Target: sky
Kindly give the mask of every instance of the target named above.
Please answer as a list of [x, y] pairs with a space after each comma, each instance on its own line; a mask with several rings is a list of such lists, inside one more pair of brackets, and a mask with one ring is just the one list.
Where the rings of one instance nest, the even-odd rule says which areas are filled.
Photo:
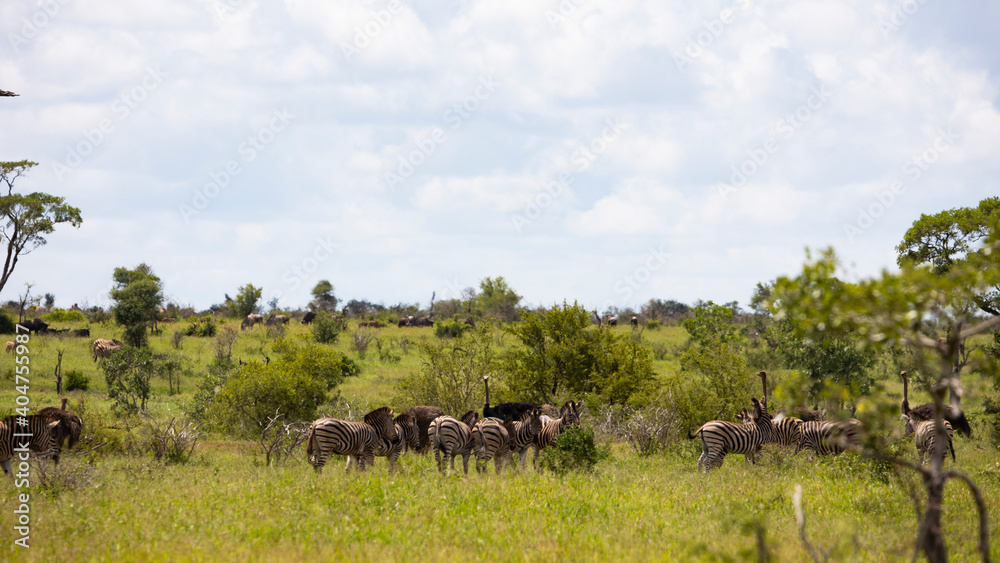
[[486, 277], [502, 276], [530, 307], [576, 300], [589, 308], [637, 307], [651, 298], [748, 302], [757, 283], [800, 272], [808, 249], [835, 248], [849, 276], [866, 277], [895, 266], [895, 247], [919, 215], [973, 205], [1000, 192], [998, 88], [1000, 84], [1000, 6], [996, 2], [744, 0], [661, 2], [575, 0], [485, 1], [195, 0], [44, 0], [0, 4], [0, 88], [21, 95], [0, 99], [0, 160], [39, 162], [15, 188], [60, 195], [83, 212], [80, 229], [61, 224], [45, 245], [21, 259], [0, 300], [10, 300], [30, 282], [36, 294], [53, 293], [58, 307], [108, 305], [113, 268], [148, 263], [161, 278], [169, 300], [203, 309], [251, 282], [286, 309], [305, 305], [317, 280], [328, 279], [341, 300], [364, 299], [389, 305], [453, 298]]

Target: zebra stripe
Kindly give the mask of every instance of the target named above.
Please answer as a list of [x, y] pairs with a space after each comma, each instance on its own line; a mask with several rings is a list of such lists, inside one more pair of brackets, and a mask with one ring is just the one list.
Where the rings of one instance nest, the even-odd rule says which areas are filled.
[[504, 419], [504, 425], [510, 437], [510, 452], [519, 454], [520, 458], [520, 464], [523, 469], [526, 465], [526, 458], [528, 449], [532, 446], [535, 438], [542, 428], [542, 424], [540, 412], [540, 408], [536, 406], [529, 412], [522, 416], [521, 420], [516, 421], [511, 418]]
[[532, 442], [533, 454], [533, 466], [537, 466], [537, 459], [541, 450], [549, 446], [554, 445], [559, 434], [561, 434], [566, 426], [579, 424], [579, 414], [577, 402], [567, 401], [560, 410], [560, 418], [544, 423]]
[[363, 422], [347, 421], [330, 418], [322, 418], [313, 422], [308, 431], [307, 446], [307, 454], [317, 473], [321, 472], [330, 454], [347, 455], [346, 471], [350, 471], [352, 462], [356, 461], [359, 470], [364, 470], [368, 466], [373, 466], [375, 452], [382, 439], [391, 441], [396, 438], [396, 429], [392, 418], [393, 410], [387, 407], [382, 407], [365, 415]]
[[771, 443], [776, 441], [774, 425], [770, 415], [756, 399], [752, 399], [753, 411], [750, 415], [750, 422], [740, 424], [719, 420], [707, 422], [692, 434], [688, 434], [690, 439], [700, 435], [702, 446], [702, 453], [698, 461], [698, 469], [707, 473], [711, 469], [722, 465], [725, 455], [729, 453], [744, 454], [748, 463], [755, 463], [754, 453], [765, 443]]
[[[938, 434], [933, 420], [924, 421], [916, 420], [913, 422], [914, 434], [914, 441], [919, 457], [921, 465], [925, 464], [924, 454], [934, 455], [935, 440]], [[948, 443], [946, 449], [941, 452], [942, 460], [942, 466], [948, 451], [950, 451], [953, 458], [953, 462], [956, 461], [953, 443], [953, 427], [948, 420], [942, 420]]]
[[[58, 464], [60, 451], [57, 435], [57, 427], [61, 423], [38, 415], [30, 415], [26, 417], [7, 416], [0, 424], [0, 464], [6, 474], [12, 474], [11, 467], [11, 460], [17, 452], [19, 459], [27, 459], [21, 456], [21, 452], [34, 451], [53, 458], [54, 464]], [[16, 424], [18, 419], [27, 420], [25, 425]]]
[[473, 410], [465, 414], [461, 421], [449, 416], [441, 416], [436, 418], [429, 427], [428, 434], [438, 467], [441, 472], [445, 473], [445, 465], [450, 459], [450, 470], [454, 471], [455, 457], [459, 455], [463, 456], [463, 473], [468, 474], [468, 461], [473, 449], [472, 428], [478, 419], [478, 413]]
[[500, 473], [504, 463], [511, 458], [509, 433], [500, 419], [492, 417], [488, 417], [479, 421], [472, 429], [472, 438], [476, 460], [476, 468], [478, 473], [484, 473], [488, 463], [491, 459], [495, 461], [496, 473]]
[[779, 420], [774, 421], [775, 431], [774, 442], [783, 446], [798, 446], [801, 438], [801, 426], [804, 420], [794, 417], [784, 417]]
[[861, 422], [854, 418], [843, 421], [805, 421], [800, 424], [800, 438], [796, 450], [796, 454], [803, 449], [808, 449], [819, 455], [838, 455], [846, 450], [860, 445], [859, 434]]
[[375, 453], [375, 457], [388, 457], [389, 471], [391, 473], [395, 472], [395, 464], [401, 455], [410, 448], [416, 449], [417, 445], [417, 432], [416, 425], [412, 416], [408, 414], [402, 414], [397, 416], [394, 422], [396, 437], [391, 440], [382, 438], [376, 447]]

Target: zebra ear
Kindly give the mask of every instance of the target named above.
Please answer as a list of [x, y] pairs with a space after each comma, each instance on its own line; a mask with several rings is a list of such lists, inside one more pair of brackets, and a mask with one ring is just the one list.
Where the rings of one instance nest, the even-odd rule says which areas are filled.
[[53, 421], [48, 423], [47, 426], [49, 429], [53, 429], [60, 424], [61, 420], [55, 420]]

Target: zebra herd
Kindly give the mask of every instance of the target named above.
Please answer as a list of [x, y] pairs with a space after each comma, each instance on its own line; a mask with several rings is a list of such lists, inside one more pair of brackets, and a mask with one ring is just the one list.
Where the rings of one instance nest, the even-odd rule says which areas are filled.
[[[489, 461], [494, 461], [497, 474], [518, 453], [521, 467], [525, 467], [528, 448], [534, 450], [533, 463], [541, 450], [554, 444], [559, 434], [569, 426], [579, 424], [579, 405], [573, 401], [567, 401], [560, 410], [560, 417], [554, 419], [541, 414], [541, 409], [537, 404], [516, 419], [512, 415], [502, 419], [490, 416], [480, 418], [477, 411], [469, 411], [459, 419], [446, 415], [440, 415], [431, 420], [427, 430], [427, 441], [434, 454], [438, 468], [443, 474], [448, 468], [454, 473], [456, 457], [462, 456], [464, 474], [468, 473], [469, 457], [475, 455], [477, 472], [486, 472]], [[346, 421], [333, 418], [320, 418], [310, 425], [307, 435], [307, 455], [316, 472], [320, 472], [331, 454], [347, 456], [347, 472], [354, 466], [361, 470], [374, 467], [374, 457], [387, 457], [390, 473], [394, 472], [396, 461], [407, 450], [421, 451], [422, 447], [416, 416], [408, 412], [393, 418], [394, 411], [388, 407], [381, 407], [365, 415], [363, 421]]]
[[[853, 418], [841, 421], [805, 420], [780, 414], [775, 418], [767, 411], [767, 375], [765, 371], [760, 371], [763, 387], [763, 400], [751, 398], [752, 410], [742, 409], [739, 415], [740, 423], [715, 420], [706, 423], [692, 433], [687, 434], [689, 439], [700, 437], [703, 450], [698, 461], [698, 470], [706, 472], [722, 465], [725, 454], [744, 454], [748, 463], [756, 463], [755, 456], [764, 444], [772, 443], [784, 446], [796, 446], [795, 454], [805, 449], [817, 455], [838, 455], [848, 449], [857, 449], [860, 445], [861, 422]], [[934, 443], [938, 436], [933, 420], [927, 420], [909, 409], [906, 395], [905, 376], [903, 371], [904, 385], [903, 416], [906, 421], [905, 433], [914, 435], [914, 443], [922, 465], [926, 453], [934, 451]], [[948, 420], [942, 420], [948, 444], [941, 454], [950, 451], [954, 461], [953, 430]]]

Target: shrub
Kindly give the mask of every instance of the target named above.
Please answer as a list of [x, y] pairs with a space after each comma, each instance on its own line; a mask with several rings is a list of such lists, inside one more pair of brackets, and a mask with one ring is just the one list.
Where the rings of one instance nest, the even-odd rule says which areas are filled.
[[660, 328], [661, 324], [659, 320], [651, 319], [646, 322], [646, 328], [649, 330], [656, 330]]
[[145, 444], [158, 461], [163, 461], [168, 464], [177, 463], [187, 463], [201, 435], [197, 430], [197, 425], [191, 422], [179, 423], [173, 418], [165, 425], [153, 419], [147, 422]]
[[16, 323], [14, 320], [5, 309], [0, 309], [0, 334], [16, 334]]
[[364, 359], [366, 355], [369, 345], [377, 338], [377, 330], [366, 327], [359, 327], [355, 329], [351, 343], [351, 348], [357, 352], [360, 359]]
[[43, 320], [50, 323], [55, 322], [86, 322], [87, 318], [81, 311], [60, 309], [54, 309], [53, 311], [43, 316]]
[[556, 440], [555, 445], [544, 450], [541, 460], [542, 466], [558, 474], [564, 474], [570, 471], [592, 471], [595, 465], [610, 456], [608, 449], [600, 447], [595, 443], [593, 430], [575, 425], [564, 430]]
[[435, 321], [434, 325], [435, 335], [440, 338], [455, 338], [461, 336], [466, 331], [472, 328], [471, 326], [459, 320], [452, 319], [452, 320]]
[[69, 370], [66, 374], [66, 383], [65, 387], [66, 391], [71, 391], [76, 390], [87, 391], [89, 388], [90, 378], [78, 370]]
[[340, 333], [347, 329], [347, 322], [342, 318], [334, 317], [325, 312], [320, 312], [313, 321], [312, 326], [312, 333], [314, 338], [318, 343], [325, 344], [332, 344], [336, 342]]
[[214, 319], [211, 315], [206, 315], [202, 317], [191, 317], [191, 322], [186, 331], [187, 336], [209, 337], [213, 337], [216, 335], [217, 325]]
[[138, 348], [126, 346], [120, 350], [113, 352], [110, 357], [106, 359], [102, 365], [108, 387], [108, 396], [114, 402], [113, 409], [120, 414], [132, 414], [145, 411], [147, 401], [151, 392], [150, 379], [158, 373], [159, 363], [151, 351], [147, 348]]
[[314, 344], [298, 344], [283, 339], [272, 346], [278, 357], [266, 365], [256, 361], [211, 374], [195, 400], [210, 401], [200, 412], [197, 402], [191, 410], [194, 416], [202, 415], [206, 420], [220, 429], [244, 435], [258, 434], [276, 414], [283, 414], [291, 420], [313, 420], [317, 407], [325, 401], [327, 392], [337, 386], [346, 378], [360, 374], [358, 366], [339, 353]]

